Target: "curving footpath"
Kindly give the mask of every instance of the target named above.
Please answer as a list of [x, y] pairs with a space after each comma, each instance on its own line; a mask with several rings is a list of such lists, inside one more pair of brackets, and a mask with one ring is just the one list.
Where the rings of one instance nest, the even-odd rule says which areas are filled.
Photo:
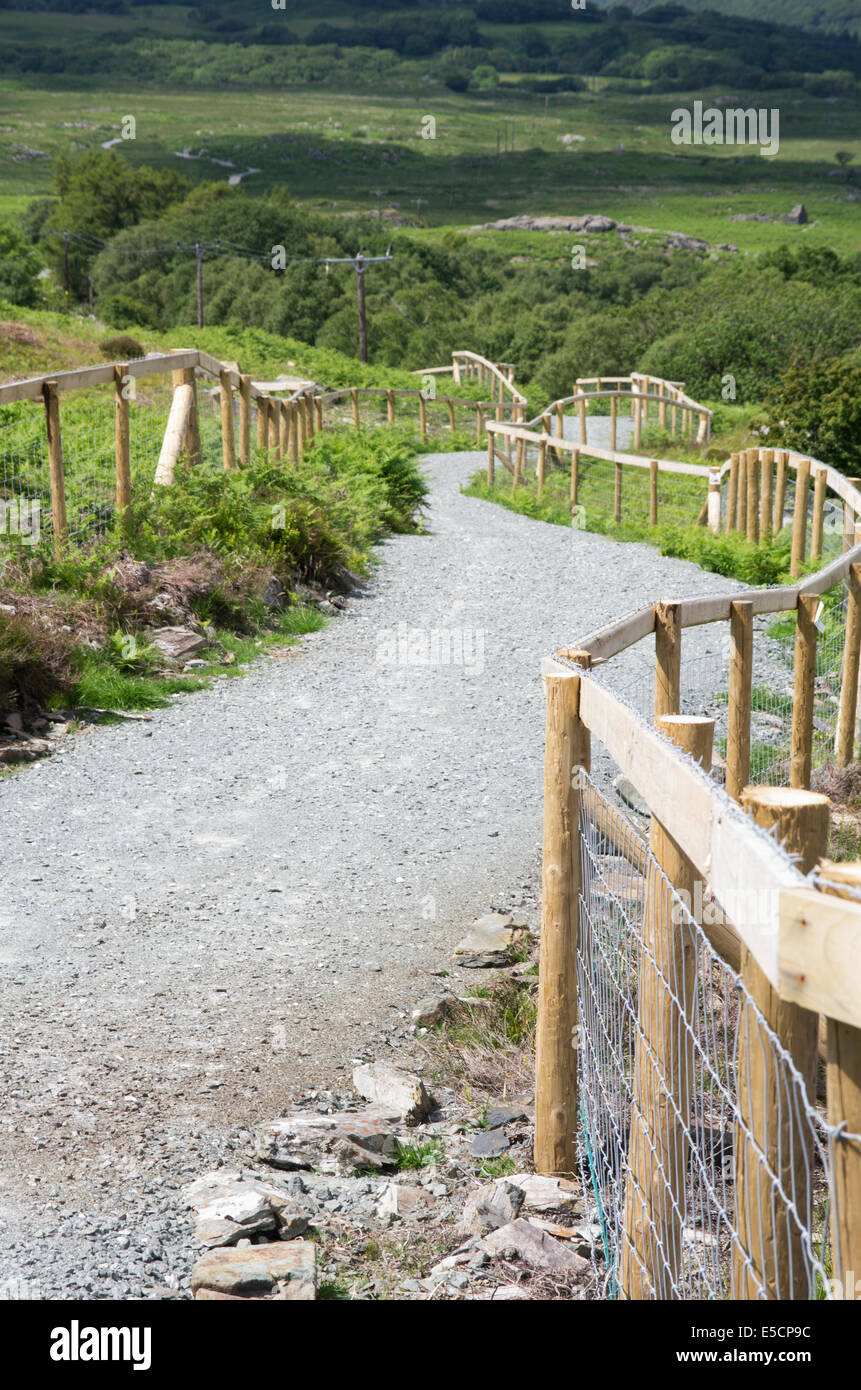
[[[546, 525], [461, 494], [458, 488], [483, 461], [482, 454], [429, 455], [430, 534], [386, 541], [374, 579], [345, 615], [280, 659], [262, 660], [244, 677], [178, 700], [147, 723], [131, 722], [70, 740], [64, 752], [0, 785], [3, 1067], [5, 1096], [0, 1157], [0, 1284], [13, 1279], [47, 1297], [138, 1297], [183, 1283], [194, 1252], [178, 1188], [220, 1158], [229, 1162], [246, 1126], [275, 1115], [307, 1084], [344, 1085], [354, 1060], [405, 1044], [408, 1004], [431, 990], [465, 924], [491, 904], [509, 906], [534, 879], [541, 828], [543, 710], [540, 659], [570, 633], [590, 630], [667, 592], [674, 597], [727, 591], [733, 584], [643, 546], [623, 546], [598, 535]], [[434, 633], [461, 633], [464, 660], [448, 665], [403, 664], [404, 653], [430, 651]], [[690, 656], [706, 655], [720, 638], [706, 627], [685, 636]], [[626, 684], [638, 667], [619, 668]]]

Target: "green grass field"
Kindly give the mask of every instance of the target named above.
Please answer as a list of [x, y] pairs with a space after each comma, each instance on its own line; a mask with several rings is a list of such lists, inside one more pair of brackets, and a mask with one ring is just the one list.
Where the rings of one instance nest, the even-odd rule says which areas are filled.
[[[152, 88], [113, 90], [56, 77], [48, 88], [10, 79], [0, 82], [0, 217], [20, 212], [32, 197], [51, 193], [51, 160], [61, 150], [81, 151], [117, 137], [123, 116], [136, 117], [136, 139], [122, 142], [121, 153], [133, 163], [179, 170], [197, 182], [254, 169], [242, 182], [251, 193], [282, 184], [304, 203], [347, 211], [395, 207], [401, 217], [430, 226], [467, 226], [519, 213], [552, 214], [602, 213], [638, 226], [687, 233], [754, 252], [799, 238], [847, 253], [858, 249], [858, 173], [841, 171], [833, 160], [837, 149], [861, 154], [861, 116], [850, 97], [829, 101], [799, 93], [736, 94], [740, 103], [776, 106], [781, 114], [781, 152], [773, 159], [727, 147], [674, 147], [670, 140], [670, 112], [693, 101], [693, 95], [637, 96], [606, 85], [599, 91], [541, 97], [509, 88], [490, 95], [454, 94], [433, 81], [416, 93], [326, 90], [316, 86], [279, 91], [157, 91]], [[733, 213], [782, 214], [803, 200], [815, 225], [800, 229], [778, 222], [733, 222]], [[504, 120], [513, 120], [514, 152], [497, 154], [497, 138]], [[436, 138], [422, 139], [420, 123], [427, 114], [436, 118]], [[0, 43], [6, 23], [21, 16], [0, 13]], [[565, 150], [563, 135], [583, 136]], [[545, 239], [549, 255], [558, 238]], [[231, 169], [210, 161], [231, 160]]]

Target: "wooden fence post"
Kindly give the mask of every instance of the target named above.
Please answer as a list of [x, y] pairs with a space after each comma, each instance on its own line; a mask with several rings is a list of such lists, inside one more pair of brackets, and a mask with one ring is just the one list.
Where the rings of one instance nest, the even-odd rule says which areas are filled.
[[761, 475], [761, 505], [759, 531], [760, 539], [764, 541], [771, 536], [773, 525], [773, 497], [772, 493], [774, 450], [764, 450], [762, 454]]
[[641, 397], [638, 392], [636, 399], [636, 411], [634, 417], [634, 449], [638, 451], [641, 446], [642, 434], [642, 408], [643, 402]]
[[748, 451], [744, 450], [739, 453], [738, 472], [738, 484], [736, 514], [736, 531], [740, 534], [747, 534], [747, 493]]
[[587, 441], [586, 402], [584, 394], [581, 389], [578, 396], [577, 405], [579, 418], [580, 436], [580, 441], [581, 445], [585, 445]]
[[666, 431], [667, 423], [667, 406], [666, 387], [662, 382], [660, 390], [661, 390], [659, 405], [659, 425], [662, 431]]
[[183, 447], [189, 462], [193, 466], [199, 465], [202, 459], [199, 418], [196, 372], [194, 367], [171, 372], [174, 388], [183, 385], [190, 385], [192, 392], [192, 402]]
[[487, 441], [487, 483], [488, 487], [494, 486], [495, 468], [494, 441], [495, 435], [488, 430]]
[[579, 471], [580, 449], [573, 449], [571, 456], [570, 502], [572, 510], [578, 505], [579, 479]]
[[483, 412], [483, 408], [481, 403], [477, 403], [476, 408], [476, 442], [479, 447], [481, 444], [481, 439], [484, 427]]
[[[849, 765], [854, 759], [859, 678], [859, 649], [861, 645], [861, 564], [856, 563], [851, 566], [848, 578], [848, 594], [844, 646], [835, 748], [837, 766], [844, 767]], [[859, 1270], [859, 1282], [861, 1282], [861, 1270]]]
[[546, 437], [542, 437], [538, 449], [537, 480], [537, 496], [540, 498], [543, 492], [545, 477], [546, 457], [546, 452], [547, 446]]
[[[654, 815], [650, 827], [650, 849], [656, 863], [648, 865], [638, 988], [638, 1023], [634, 1060], [633, 1105], [629, 1133], [628, 1159], [620, 1269], [620, 1289], [625, 1300], [669, 1298], [678, 1287], [682, 1264], [682, 1223], [689, 1156], [687, 1132], [690, 1121], [695, 1058], [691, 1022], [695, 999], [697, 950], [689, 923], [674, 912], [673, 888], [691, 906], [695, 903], [698, 870]], [[710, 772], [712, 759], [714, 719], [674, 715], [656, 719], [656, 728]]]
[[395, 424], [395, 402], [393, 389], [387, 389], [386, 393], [387, 411], [387, 422], [389, 426]]
[[790, 572], [792, 577], [797, 577], [805, 558], [810, 463], [808, 459], [799, 460], [797, 469], [794, 506]]
[[116, 367], [114, 372], [115, 390], [115, 465], [116, 487], [116, 509], [121, 525], [125, 525], [128, 519], [126, 513], [131, 501], [130, 438], [130, 403], [124, 393], [126, 370], [122, 367]]
[[223, 466], [226, 471], [233, 470], [236, 466], [232, 388], [229, 370], [222, 370], [219, 375], [220, 385], [220, 399], [222, 434]]
[[262, 395], [257, 398], [257, 444], [260, 449], [268, 450], [269, 444], [269, 403], [267, 397]]
[[812, 752], [817, 636], [815, 621], [820, 602], [818, 596], [802, 595], [798, 597], [795, 649], [795, 666], [791, 741], [790, 786], [795, 789], [809, 789], [812, 767]]
[[352, 416], [354, 430], [358, 431], [360, 428], [360, 412], [358, 388], [353, 387], [351, 390]]
[[614, 394], [610, 400], [610, 447], [612, 451], [616, 451], [617, 443], [617, 398]]
[[427, 408], [424, 396], [420, 391], [419, 396], [419, 411], [420, 435], [422, 442], [425, 442], [427, 437]]
[[827, 471], [823, 468], [818, 468], [815, 475], [814, 496], [810, 555], [811, 562], [821, 558], [823, 547], [824, 515], [827, 487]]
[[620, 525], [622, 517], [622, 489], [623, 485], [622, 466], [621, 462], [616, 462], [614, 466], [614, 499], [613, 512], [614, 522]]
[[[800, 1123], [793, 1085], [760, 1025], [755, 1009], [759, 1011], [799, 1070], [809, 1097], [814, 1097], [818, 1047], [819, 1015], [780, 999], [749, 949], [741, 944], [741, 976], [753, 1006], [742, 995], [737, 1037], [736, 1078], [739, 1118], [735, 1125], [734, 1148], [737, 1245], [734, 1250], [734, 1299], [798, 1299], [810, 1297], [800, 1231], [787, 1215], [780, 1212], [781, 1200], [775, 1189], [775, 1178], [790, 1199], [797, 1188], [792, 1176], [796, 1168], [803, 1173], [812, 1169], [809, 1134], [802, 1118]], [[800, 871], [807, 874], [822, 856], [827, 846], [830, 801], [820, 794], [777, 787], [748, 787], [742, 795], [742, 806], [762, 828], [773, 829], [790, 854], [800, 856]]]
[[658, 493], [659, 465], [657, 460], [650, 461], [650, 526], [656, 527], [658, 523]]
[[239, 399], [239, 460], [244, 467], [250, 463], [251, 416], [251, 376], [247, 374], [240, 374]]
[[289, 401], [285, 404], [288, 415], [290, 459], [293, 464], [297, 464], [300, 454], [300, 434], [299, 413], [295, 402]]
[[550, 662], [552, 669], [543, 671], [546, 699], [546, 724], [542, 887], [536, 1063], [534, 1163], [538, 1173], [571, 1173], [575, 1171], [578, 1088], [576, 963], [581, 883], [580, 839], [581, 769], [590, 769], [590, 734], [579, 718], [580, 674], [561, 670]]
[[753, 662], [753, 606], [750, 600], [736, 600], [731, 603], [730, 630], [730, 652], [726, 770], [726, 792], [734, 801], [739, 801], [743, 790], [750, 781], [751, 701]]
[[731, 533], [735, 527], [736, 508], [738, 484], [739, 464], [739, 453], [732, 453], [730, 463], [727, 488], [727, 500], [725, 522], [725, 533]]
[[759, 449], [752, 449], [747, 451], [747, 496], [746, 519], [747, 526], [746, 533], [748, 541], [755, 543], [759, 542]]
[[655, 658], [654, 716], [656, 720], [665, 715], [679, 714], [681, 663], [681, 612], [679, 602], [659, 601], [655, 606]]
[[828, 1017], [826, 1025], [827, 1071], [827, 1121], [837, 1131], [833, 1143], [831, 1223], [832, 1243], [832, 1276], [840, 1280], [844, 1298], [858, 1298], [854, 1291], [848, 1292], [850, 1270], [855, 1272], [855, 1290], [861, 1278], [861, 1190], [861, 1120], [861, 1028]]
[[783, 518], [785, 507], [785, 497], [788, 457], [788, 452], [780, 451], [777, 458], [774, 504], [773, 533], [777, 534], [783, 528]]
[[[455, 431], [455, 411], [453, 401], [449, 398], [447, 402], [450, 429], [453, 434]], [[510, 442], [509, 444], [509, 451], [510, 449]]]
[[59, 558], [67, 546], [68, 534], [64, 477], [64, 468], [59, 411], [57, 381], [48, 380], [43, 383], [43, 399], [45, 407], [47, 440], [49, 463], [54, 545], [54, 555]]
[[279, 410], [279, 459], [284, 460], [289, 458], [290, 438], [290, 412], [289, 405], [286, 399], [281, 399]]

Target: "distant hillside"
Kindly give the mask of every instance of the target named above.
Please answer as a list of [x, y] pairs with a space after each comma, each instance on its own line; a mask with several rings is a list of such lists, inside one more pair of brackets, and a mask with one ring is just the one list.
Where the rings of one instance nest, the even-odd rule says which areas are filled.
[[[861, 37], [861, 8], [856, 0], [684, 0], [684, 8], [693, 11], [710, 10], [724, 15], [731, 14], [803, 28], [812, 32], [849, 33]], [[664, 0], [625, 0], [626, 7], [635, 12], [646, 8], [681, 9], [681, 5], [669, 4]], [[600, 7], [613, 8], [621, 0], [594, 0]]]

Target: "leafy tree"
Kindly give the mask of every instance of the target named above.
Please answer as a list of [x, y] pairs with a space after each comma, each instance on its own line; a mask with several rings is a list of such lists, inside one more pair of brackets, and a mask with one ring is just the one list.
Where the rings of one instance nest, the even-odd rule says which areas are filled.
[[782, 376], [767, 398], [766, 404], [770, 425], [769, 439], [808, 454], [842, 469], [857, 473], [861, 467], [861, 362], [831, 359], [817, 363], [794, 363]]
[[34, 248], [20, 231], [10, 223], [0, 223], [0, 299], [24, 307], [35, 307], [39, 302], [39, 274], [42, 268], [41, 260]]

